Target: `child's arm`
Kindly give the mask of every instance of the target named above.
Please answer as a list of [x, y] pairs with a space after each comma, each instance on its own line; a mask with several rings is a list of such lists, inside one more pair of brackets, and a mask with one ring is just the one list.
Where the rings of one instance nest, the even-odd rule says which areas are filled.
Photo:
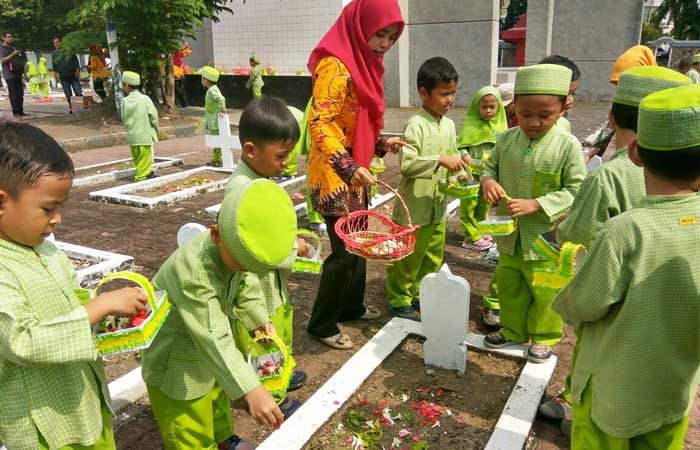
[[540, 205], [543, 211], [548, 217], [551, 222], [553, 222], [572, 205], [575, 196], [579, 189], [581, 184], [587, 173], [580, 145], [576, 139], [571, 147], [566, 150], [566, 159], [563, 165], [561, 176], [562, 189], [546, 194], [535, 199]]
[[215, 96], [215, 100], [217, 104], [217, 111], [220, 116], [221, 116], [226, 113], [226, 102], [225, 97], [220, 93], [222, 92], [218, 91]]
[[501, 139], [498, 139], [490, 156], [486, 162], [486, 166], [481, 177], [481, 185], [484, 199], [490, 204], [497, 203], [502, 198], [508, 195], [501, 185], [497, 182], [498, 178], [498, 172], [501, 149]]
[[403, 146], [400, 151], [400, 167], [401, 173], [404, 178], [420, 179], [431, 179], [440, 165], [451, 171], [456, 171], [464, 166], [459, 156], [446, 154], [424, 155], [422, 151], [424, 139], [421, 127], [409, 121], [404, 132], [404, 140], [407, 145]]
[[148, 101], [148, 116], [150, 124], [153, 130], [157, 133], [159, 129], [159, 119], [158, 112], [150, 98], [147, 97]]
[[584, 262], [572, 280], [557, 296], [552, 304], [552, 308], [561, 315], [563, 319], [575, 323], [596, 321], [605, 316], [613, 305], [622, 300], [629, 286], [630, 268], [624, 265], [625, 255], [616, 245], [615, 236], [619, 235], [619, 231], [611, 233], [606, 227], [595, 241]]
[[270, 321], [270, 317], [267, 308], [266, 301], [259, 276], [250, 272], [246, 272], [241, 275], [240, 289], [236, 298], [233, 311], [246, 328], [251, 331], [257, 329]]
[[556, 230], [557, 243], [570, 242], [580, 243], [588, 247], [594, 241], [604, 224], [609, 218], [620, 214], [619, 208], [614, 207], [608, 199], [613, 198], [614, 194], [607, 189], [597, 176], [588, 176], [583, 181], [566, 218], [558, 226]]

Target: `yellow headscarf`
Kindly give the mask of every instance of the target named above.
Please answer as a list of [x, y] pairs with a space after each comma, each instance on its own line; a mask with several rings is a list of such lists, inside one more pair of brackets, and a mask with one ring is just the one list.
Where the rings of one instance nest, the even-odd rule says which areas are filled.
[[624, 52], [615, 62], [612, 71], [610, 81], [613, 84], [617, 84], [619, 78], [622, 73], [631, 68], [641, 66], [657, 66], [654, 52], [649, 47], [642, 45], [636, 45]]
[[[495, 143], [497, 134], [505, 131], [508, 127], [506, 115], [499, 91], [495, 88], [491, 86], [485, 86], [477, 91], [473, 97], [469, 108], [465, 116], [463, 126], [459, 136], [457, 144], [458, 148], [471, 147], [489, 142]], [[482, 98], [487, 95], [492, 95], [497, 98], [498, 106], [498, 110], [494, 118], [487, 122], [481, 118], [479, 111], [479, 104]]]

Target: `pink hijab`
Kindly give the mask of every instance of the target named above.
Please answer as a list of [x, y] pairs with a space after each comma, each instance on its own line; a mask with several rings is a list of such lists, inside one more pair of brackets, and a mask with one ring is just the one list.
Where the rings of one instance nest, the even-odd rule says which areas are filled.
[[308, 62], [308, 69], [313, 75], [318, 64], [324, 57], [333, 56], [341, 60], [349, 70], [358, 98], [359, 106], [352, 153], [353, 158], [362, 166], [368, 167], [380, 132], [384, 125], [383, 116], [385, 111], [383, 81], [384, 68], [383, 57], [377, 55], [369, 49], [367, 42], [375, 33], [394, 24], [399, 24], [399, 34], [403, 31], [404, 23], [397, 0], [354, 0], [343, 9], [340, 16], [312, 52]]

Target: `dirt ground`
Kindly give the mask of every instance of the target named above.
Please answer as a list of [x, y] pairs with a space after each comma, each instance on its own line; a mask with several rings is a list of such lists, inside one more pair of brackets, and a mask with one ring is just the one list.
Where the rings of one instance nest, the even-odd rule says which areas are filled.
[[[179, 227], [188, 222], [196, 222], [208, 225], [212, 223], [204, 211], [206, 207], [219, 203], [223, 197], [223, 191], [201, 195], [195, 198], [152, 210], [95, 202], [88, 199], [89, 192], [124, 183], [118, 182], [76, 189], [67, 203], [63, 223], [56, 234], [59, 240], [129, 255], [135, 258], [137, 271], [150, 277], [176, 248], [176, 234]], [[353, 354], [349, 351], [332, 350], [309, 338], [305, 330], [318, 286], [318, 277], [305, 274], [295, 274], [290, 278], [289, 288], [295, 314], [295, 330], [294, 351], [299, 367], [309, 374], [309, 383], [292, 395], [303, 400], [309, 397], [321, 385]], [[483, 325], [479, 308], [482, 296], [487, 293], [494, 268], [482, 261], [480, 253], [461, 248], [461, 235], [456, 219], [449, 221], [445, 260], [454, 273], [467, 279], [472, 287], [469, 328], [474, 332], [485, 333], [489, 331]], [[118, 448], [122, 450], [138, 450], [161, 449], [162, 445], [146, 397], [121, 413], [114, 423]], [[377, 307], [384, 312], [380, 319], [369, 322], [350, 322], [342, 325], [343, 331], [350, 335], [358, 348], [374, 335], [390, 318], [386, 308], [386, 296], [384, 284], [384, 266], [370, 262], [367, 277], [366, 303]], [[569, 443], [558, 430], [558, 424], [540, 419], [535, 424], [527, 447], [532, 450], [568, 449]], [[234, 403], [234, 418], [238, 435], [260, 443], [271, 430], [255, 425], [245, 411], [244, 405], [239, 401]], [[561, 387], [569, 364], [574, 340], [573, 333], [567, 329], [567, 336], [555, 349], [559, 361], [553, 381], [548, 390], [548, 395], [554, 395]], [[112, 380], [134, 368], [139, 363], [132, 354], [110, 358], [106, 363], [108, 376]], [[696, 404], [685, 449], [700, 450], [700, 429], [697, 418], [700, 414]], [[387, 160], [387, 171], [381, 178], [396, 186], [399, 179], [396, 159], [390, 156]], [[185, 157], [185, 169], [200, 166], [209, 161], [209, 152], [204, 151]], [[59, 122], [42, 124], [42, 129], [46, 126], [67, 127], [63, 116]], [[392, 388], [398, 390], [406, 387], [397, 382]], [[500, 360], [493, 360], [495, 369], [501, 364]], [[324, 238], [323, 243], [327, 252], [328, 240]], [[411, 363], [406, 369], [415, 369], [415, 363]], [[400, 369], [401, 361], [395, 361]]]

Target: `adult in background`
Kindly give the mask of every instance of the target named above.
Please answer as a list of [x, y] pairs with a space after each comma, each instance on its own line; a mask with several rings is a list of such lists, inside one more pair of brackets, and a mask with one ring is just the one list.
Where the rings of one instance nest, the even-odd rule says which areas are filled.
[[310, 336], [333, 348], [348, 349], [354, 346], [348, 335], [340, 333], [337, 322], [377, 318], [380, 314], [376, 308], [365, 308], [364, 299], [366, 272], [365, 260], [347, 252], [334, 227], [339, 217], [352, 211], [367, 209], [369, 187], [376, 182], [368, 168], [373, 155], [383, 156], [387, 151], [397, 152], [404, 143], [397, 138], [380, 139], [385, 109], [382, 77], [384, 72], [383, 56], [394, 44], [403, 30], [404, 24], [397, 0], [355, 0], [344, 8], [339, 18], [313, 51], [309, 59], [308, 68], [313, 77], [313, 100], [309, 116], [309, 124], [312, 143], [307, 164], [313, 208], [322, 214], [326, 223], [332, 251], [324, 263], [319, 288], [308, 327]]
[[90, 57], [89, 55], [88, 69], [93, 82], [94, 90], [102, 100], [106, 97], [106, 91], [104, 85], [104, 83], [110, 75], [105, 58], [105, 52], [99, 45], [91, 44], [89, 48]]
[[57, 73], [69, 106], [69, 112], [72, 113], [71, 102], [72, 95], [79, 96], [83, 95], [79, 80], [80, 64], [77, 55], [71, 55], [62, 49], [62, 39], [59, 37], [54, 37], [53, 41], [55, 49], [52, 53], [53, 71]]
[[3, 76], [6, 82], [13, 115], [16, 117], [27, 116], [23, 110], [24, 94], [23, 76], [26, 60], [20, 57], [20, 52], [13, 47], [14, 36], [9, 31], [2, 34], [3, 42], [0, 46], [0, 62], [2, 65]]

